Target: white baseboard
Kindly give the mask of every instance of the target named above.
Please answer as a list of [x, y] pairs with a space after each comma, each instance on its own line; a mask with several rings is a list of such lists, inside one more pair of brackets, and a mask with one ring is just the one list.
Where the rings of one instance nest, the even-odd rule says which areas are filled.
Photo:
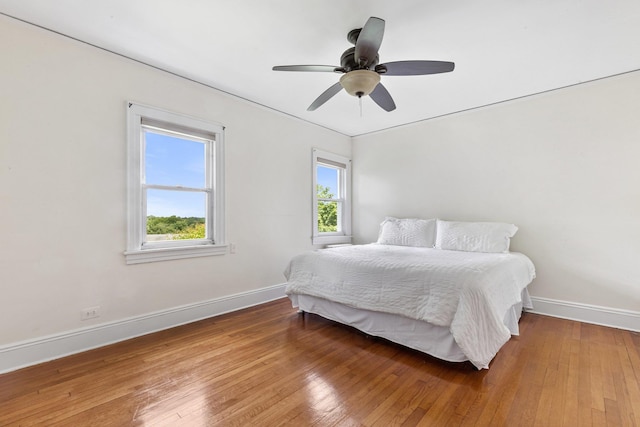
[[173, 308], [144, 315], [75, 330], [12, 344], [0, 347], [0, 373], [4, 373], [117, 342], [200, 320], [260, 304], [284, 297], [285, 284], [281, 284], [252, 291]]
[[534, 308], [525, 311], [539, 314], [571, 320], [628, 330], [640, 332], [640, 312], [576, 303], [531, 296]]
[[[21, 342], [0, 347], [0, 373], [4, 373], [139, 336], [264, 303], [284, 297], [285, 284], [281, 284], [265, 288], [197, 303], [103, 324]], [[640, 312], [616, 309], [531, 296], [534, 308], [526, 311], [538, 314], [640, 332]]]

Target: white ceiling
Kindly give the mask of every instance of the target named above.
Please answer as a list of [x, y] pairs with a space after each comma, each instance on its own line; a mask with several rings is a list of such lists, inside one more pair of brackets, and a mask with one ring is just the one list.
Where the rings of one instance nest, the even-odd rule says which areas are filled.
[[[304, 120], [353, 136], [618, 74], [640, 69], [640, 0], [488, 0], [483, 2], [472, 0], [213, 0], [0, 0], [0, 12], [179, 75]], [[380, 62], [414, 59], [443, 60], [456, 62], [455, 72], [428, 76], [383, 76], [382, 81], [395, 100], [398, 109], [387, 114], [367, 97], [363, 99], [361, 115], [358, 99], [342, 91], [313, 113], [305, 110], [320, 93], [339, 80], [340, 74], [280, 72], [271, 71], [273, 65], [308, 64], [339, 65], [342, 52], [351, 46], [345, 37], [351, 29], [362, 27], [370, 15], [386, 20], [385, 36], [380, 51]]]

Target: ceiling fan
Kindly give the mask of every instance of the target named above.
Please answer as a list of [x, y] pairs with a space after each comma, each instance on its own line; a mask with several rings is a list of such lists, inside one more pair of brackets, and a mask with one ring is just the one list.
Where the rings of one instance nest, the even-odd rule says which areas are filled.
[[340, 81], [327, 89], [308, 107], [307, 111], [313, 111], [322, 105], [344, 88], [349, 94], [359, 98], [369, 95], [373, 101], [386, 111], [393, 111], [396, 106], [390, 94], [380, 81], [380, 75], [396, 76], [423, 75], [441, 73], [453, 71], [455, 66], [454, 62], [440, 61], [416, 60], [398, 61], [379, 64], [379, 57], [378, 53], [384, 34], [385, 20], [375, 17], [370, 17], [363, 28], [353, 30], [348, 33], [347, 40], [356, 46], [346, 50], [341, 57], [340, 66], [320, 65], [296, 65], [274, 66], [273, 71], [333, 72], [342, 73]]

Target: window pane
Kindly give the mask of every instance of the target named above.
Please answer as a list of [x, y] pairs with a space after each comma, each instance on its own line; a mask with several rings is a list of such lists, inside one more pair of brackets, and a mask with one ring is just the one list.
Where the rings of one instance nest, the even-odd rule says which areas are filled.
[[322, 233], [325, 232], [338, 232], [338, 202], [330, 202], [318, 201], [318, 232]]
[[154, 132], [147, 129], [144, 131], [145, 137], [145, 182], [149, 184], [179, 186], [198, 188], [205, 188], [205, 143]]
[[318, 186], [317, 190], [319, 198], [340, 198], [341, 196], [339, 192], [339, 180], [340, 170], [336, 168], [319, 165], [317, 167], [317, 182]]
[[198, 239], [205, 238], [206, 192], [191, 192], [147, 189], [147, 241], [177, 240], [188, 239]]

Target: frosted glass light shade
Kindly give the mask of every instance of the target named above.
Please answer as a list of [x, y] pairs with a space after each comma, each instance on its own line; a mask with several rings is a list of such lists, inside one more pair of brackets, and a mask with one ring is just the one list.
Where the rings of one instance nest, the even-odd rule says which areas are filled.
[[359, 97], [369, 95], [375, 88], [380, 81], [380, 75], [374, 71], [368, 70], [354, 70], [343, 75], [340, 79], [340, 83], [343, 87], [350, 95]]

